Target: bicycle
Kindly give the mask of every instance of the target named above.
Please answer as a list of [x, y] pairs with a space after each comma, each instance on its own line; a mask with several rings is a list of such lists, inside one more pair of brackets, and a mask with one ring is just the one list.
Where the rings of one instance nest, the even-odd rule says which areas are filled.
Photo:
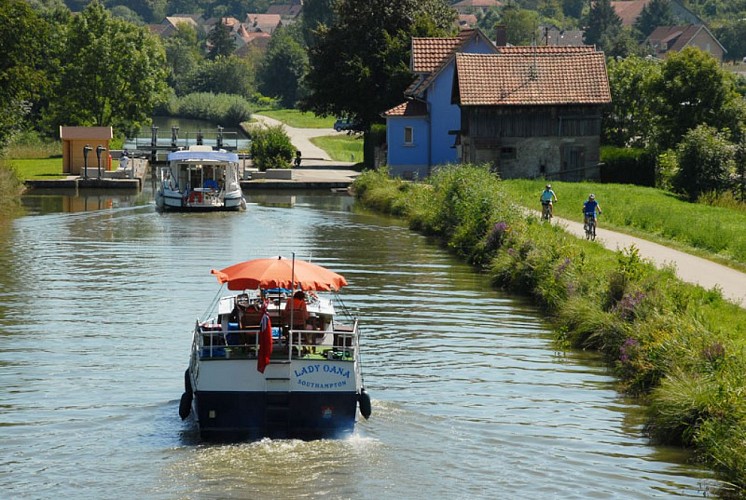
[[596, 235], [596, 230], [597, 224], [596, 217], [592, 214], [586, 214], [584, 227], [586, 239], [591, 241], [595, 241]]
[[551, 208], [551, 204], [550, 202], [542, 201], [542, 212], [541, 219], [544, 220], [550, 220], [553, 216]]

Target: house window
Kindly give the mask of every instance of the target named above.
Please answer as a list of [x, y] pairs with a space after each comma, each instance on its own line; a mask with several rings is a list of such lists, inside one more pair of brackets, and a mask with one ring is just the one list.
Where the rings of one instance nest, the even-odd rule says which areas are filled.
[[412, 145], [413, 143], [413, 127], [404, 127], [404, 144], [407, 145]]
[[502, 147], [500, 150], [500, 159], [507, 160], [517, 159], [516, 158], [517, 154], [516, 152], [516, 148], [512, 147]]

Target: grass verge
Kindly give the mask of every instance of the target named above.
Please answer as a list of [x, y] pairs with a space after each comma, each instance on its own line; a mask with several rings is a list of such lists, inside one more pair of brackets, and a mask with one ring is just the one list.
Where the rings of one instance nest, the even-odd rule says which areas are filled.
[[339, 161], [359, 163], [363, 161], [363, 142], [362, 135], [351, 135], [341, 134], [343, 135], [325, 136], [311, 138], [311, 142], [323, 150], [334, 160]]
[[[659, 269], [642, 258], [634, 247], [617, 252], [606, 250], [599, 244], [576, 238], [554, 225], [540, 223], [537, 216], [526, 216], [513, 203], [517, 195], [482, 166], [445, 167], [424, 182], [414, 183], [389, 178], [385, 171], [366, 171], [353, 183], [357, 198], [366, 206], [407, 219], [411, 228], [440, 238], [449, 249], [491, 276], [494, 286], [531, 296], [547, 313], [553, 322], [558, 343], [600, 352], [618, 377], [621, 389], [648, 403], [647, 433], [655, 442], [693, 446], [703, 461], [713, 468], [733, 488], [719, 492], [724, 496], [746, 494], [746, 311], [723, 299], [722, 294], [680, 281], [672, 268]], [[573, 199], [568, 190], [559, 189], [560, 201]], [[597, 190], [603, 208], [605, 192]], [[530, 199], [538, 200], [538, 191]], [[580, 211], [580, 206], [566, 210]]]

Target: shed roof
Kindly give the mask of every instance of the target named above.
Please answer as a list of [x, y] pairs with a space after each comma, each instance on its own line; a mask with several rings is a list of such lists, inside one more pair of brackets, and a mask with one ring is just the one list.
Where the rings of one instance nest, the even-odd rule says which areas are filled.
[[112, 127], [93, 127], [71, 126], [60, 126], [60, 138], [63, 140], [109, 140], [113, 138], [113, 131]]
[[604, 54], [587, 47], [546, 47], [542, 49], [528, 47], [510, 47], [498, 54], [474, 54], [456, 53], [456, 75], [454, 81], [454, 101], [462, 106], [533, 105], [603, 104], [612, 102], [605, 62]]

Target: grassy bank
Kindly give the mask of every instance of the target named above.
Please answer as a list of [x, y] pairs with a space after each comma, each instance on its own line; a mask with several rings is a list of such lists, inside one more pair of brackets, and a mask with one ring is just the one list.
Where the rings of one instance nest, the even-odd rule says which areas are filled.
[[[739, 495], [746, 494], [746, 311], [724, 300], [720, 294], [678, 281], [672, 269], [659, 270], [641, 258], [635, 248], [613, 253], [596, 244], [570, 236], [561, 229], [527, 216], [512, 203], [516, 195], [484, 168], [472, 166], [443, 169], [423, 184], [390, 179], [384, 172], [364, 172], [355, 183], [356, 196], [367, 206], [408, 219], [411, 228], [439, 237], [451, 250], [490, 275], [495, 286], [531, 296], [550, 315], [560, 344], [599, 351], [619, 378], [621, 390], [639, 396], [649, 409], [647, 430], [653, 441], [694, 447], [700, 458], [733, 484], [733, 490], [721, 493]], [[560, 200], [572, 200], [567, 190], [560, 192]], [[581, 211], [573, 202], [572, 211]]]
[[362, 135], [348, 135], [344, 134], [342, 135], [324, 136], [312, 138], [311, 142], [323, 150], [334, 160], [339, 161], [359, 163], [363, 161], [363, 140]]
[[16, 171], [12, 168], [7, 160], [0, 159], [0, 229], [2, 229], [11, 218], [21, 212], [20, 196], [23, 190], [23, 185]]
[[[591, 192], [596, 194], [603, 212], [598, 222], [601, 226], [645, 237], [655, 241], [674, 242], [674, 246], [702, 256], [714, 257], [721, 262], [742, 270], [746, 268], [746, 211], [685, 202], [668, 193], [657, 189], [630, 185], [558, 182], [552, 182], [553, 189], [557, 194], [559, 201], [555, 206], [555, 215], [577, 221], [582, 221], [582, 204]], [[505, 180], [502, 186], [518, 204], [535, 209], [539, 207], [539, 196], [546, 182], [541, 180]]]

